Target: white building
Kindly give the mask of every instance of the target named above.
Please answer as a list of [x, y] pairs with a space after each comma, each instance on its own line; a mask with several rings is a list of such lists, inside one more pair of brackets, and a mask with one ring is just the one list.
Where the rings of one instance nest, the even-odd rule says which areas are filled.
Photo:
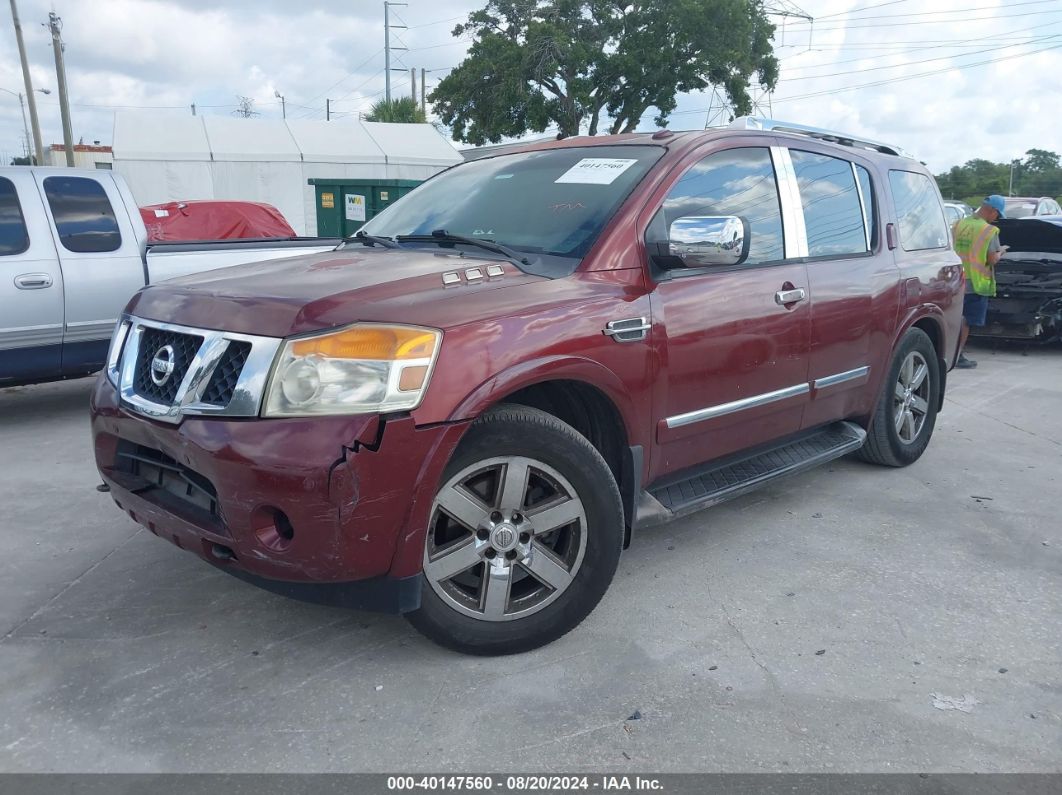
[[[77, 144], [73, 145], [74, 167], [80, 168], [111, 169], [113, 162], [112, 146], [99, 146], [98, 142], [94, 145]], [[67, 165], [64, 144], [52, 144], [44, 153], [45, 166], [63, 167]]]
[[178, 200], [211, 199], [262, 201], [276, 206], [299, 234], [316, 234], [315, 197], [310, 178], [423, 180], [463, 159], [456, 149], [431, 125], [370, 123], [349, 119], [331, 121], [242, 119], [217, 116], [174, 116], [129, 112], [115, 113], [114, 141], [114, 169], [125, 178], [140, 206]]

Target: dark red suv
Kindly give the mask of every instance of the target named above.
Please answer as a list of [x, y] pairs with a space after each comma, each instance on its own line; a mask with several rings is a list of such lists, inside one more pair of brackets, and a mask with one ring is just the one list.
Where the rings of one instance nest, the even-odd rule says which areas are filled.
[[924, 167], [895, 148], [819, 130], [748, 118], [725, 130], [571, 139], [462, 164], [435, 177], [388, 209], [333, 252], [237, 267], [146, 287], [128, 303], [91, 403], [97, 464], [118, 506], [149, 530], [238, 577], [289, 596], [404, 613], [419, 631], [452, 648], [482, 654], [518, 652], [552, 641], [585, 619], [606, 591], [630, 536], [647, 525], [707, 507], [764, 483], [854, 451], [873, 463], [900, 466], [916, 461], [929, 443], [958, 341], [963, 283], [936, 186]]

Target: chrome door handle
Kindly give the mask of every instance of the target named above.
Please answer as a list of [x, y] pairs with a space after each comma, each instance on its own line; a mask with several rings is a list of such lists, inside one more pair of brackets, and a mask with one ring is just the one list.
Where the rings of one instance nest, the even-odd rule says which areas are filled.
[[801, 301], [806, 298], [806, 291], [802, 288], [787, 290], [782, 290], [775, 293], [775, 300], [777, 304], [783, 306]]
[[25, 290], [40, 289], [51, 287], [53, 283], [52, 277], [46, 273], [30, 273], [20, 275], [15, 277], [14, 283], [17, 288]]

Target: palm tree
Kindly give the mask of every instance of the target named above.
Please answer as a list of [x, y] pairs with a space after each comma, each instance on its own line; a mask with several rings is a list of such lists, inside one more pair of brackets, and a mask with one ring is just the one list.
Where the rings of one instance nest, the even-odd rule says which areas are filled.
[[409, 123], [427, 123], [427, 117], [416, 101], [410, 97], [402, 97], [390, 100], [383, 99], [374, 103], [369, 113], [364, 117], [365, 121], [374, 122]]

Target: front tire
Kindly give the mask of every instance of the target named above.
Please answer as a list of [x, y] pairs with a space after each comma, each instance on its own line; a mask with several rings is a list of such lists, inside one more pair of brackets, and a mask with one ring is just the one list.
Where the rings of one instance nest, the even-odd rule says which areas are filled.
[[623, 542], [623, 512], [619, 491], [610, 469], [598, 451], [569, 425], [540, 410], [514, 405], [495, 408], [475, 422], [445, 470], [433, 507], [425, 541], [421, 608], [406, 617], [416, 629], [439, 644], [469, 654], [494, 655], [523, 652], [552, 642], [579, 624], [594, 608], [613, 579]]
[[866, 443], [858, 453], [863, 460], [880, 465], [896, 467], [906, 466], [917, 460], [925, 450], [933, 433], [940, 397], [940, 366], [935, 349], [928, 335], [917, 327], [906, 331], [897, 348], [870, 426]]

